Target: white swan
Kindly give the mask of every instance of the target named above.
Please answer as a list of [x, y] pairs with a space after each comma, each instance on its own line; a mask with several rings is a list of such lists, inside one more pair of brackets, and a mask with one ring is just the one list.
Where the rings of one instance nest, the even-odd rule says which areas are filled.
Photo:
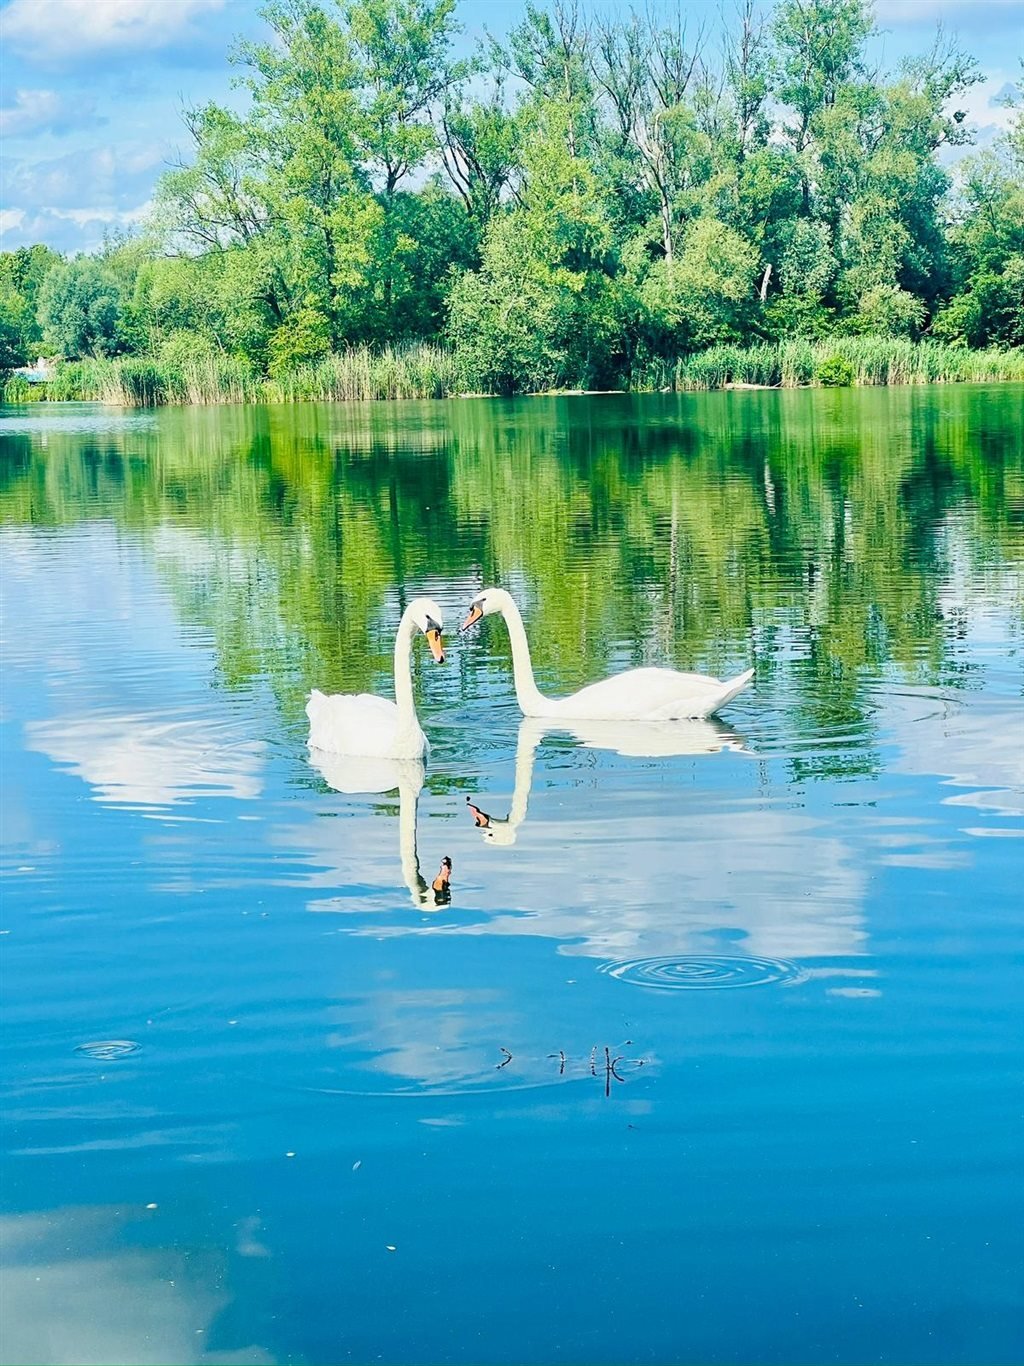
[[508, 591], [492, 587], [475, 596], [461, 630], [466, 630], [482, 617], [498, 612], [505, 618], [512, 646], [514, 681], [517, 700], [524, 716], [551, 719], [566, 718], [601, 721], [664, 721], [705, 718], [720, 709], [752, 681], [753, 669], [724, 681], [708, 676], [660, 668], [640, 668], [614, 675], [564, 698], [548, 698], [541, 694], [535, 684], [527, 638], [520, 611]]
[[332, 789], [345, 794], [384, 793], [397, 789], [399, 798], [399, 851], [403, 879], [415, 906], [432, 910], [451, 901], [451, 860], [446, 857], [441, 861], [440, 871], [429, 886], [421, 872], [417, 848], [417, 819], [418, 801], [424, 780], [424, 767], [421, 760], [368, 759], [325, 752], [311, 746], [309, 760]]
[[394, 654], [395, 702], [369, 694], [326, 695], [314, 688], [305, 709], [310, 721], [309, 747], [329, 752], [369, 758], [418, 759], [429, 747], [416, 717], [411, 678], [411, 640], [417, 627], [426, 637], [435, 660], [441, 664], [445, 659], [441, 637], [443, 618], [440, 608], [429, 598], [421, 597], [413, 600], [404, 611], [396, 635]]

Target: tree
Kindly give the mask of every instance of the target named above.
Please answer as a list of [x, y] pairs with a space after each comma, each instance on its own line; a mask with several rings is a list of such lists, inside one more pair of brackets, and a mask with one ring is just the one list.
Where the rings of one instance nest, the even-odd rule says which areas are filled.
[[934, 327], [935, 335], [972, 346], [997, 345], [1024, 346], [1024, 105], [1019, 105], [1010, 128], [1000, 138], [993, 148], [963, 165], [959, 211], [951, 236], [959, 264], [958, 286], [946, 309], [938, 315]]
[[88, 257], [79, 257], [55, 266], [46, 277], [39, 294], [39, 316], [46, 344], [59, 354], [67, 358], [111, 356], [122, 346], [119, 328], [121, 310], [120, 291], [113, 277], [98, 260]]
[[480, 272], [463, 274], [453, 290], [448, 335], [466, 360], [468, 383], [505, 392], [554, 387], [592, 387], [609, 382], [615, 371], [617, 321], [612, 232], [594, 174], [585, 161], [571, 155], [567, 134], [569, 112], [554, 102], [535, 109], [524, 143], [524, 184], [521, 208], [495, 218], [487, 231]]

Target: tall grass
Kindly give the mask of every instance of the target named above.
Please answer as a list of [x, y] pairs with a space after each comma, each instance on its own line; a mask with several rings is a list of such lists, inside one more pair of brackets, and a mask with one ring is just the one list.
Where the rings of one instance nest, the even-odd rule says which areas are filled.
[[448, 397], [460, 392], [459, 373], [453, 353], [440, 347], [423, 344], [402, 349], [386, 347], [378, 353], [360, 347], [332, 355], [317, 363], [301, 367], [268, 383], [268, 391], [276, 387], [280, 401], [370, 401], [384, 399], [419, 399]]
[[704, 390], [751, 384], [786, 388], [836, 382], [835, 375], [848, 375], [851, 383], [858, 386], [915, 384], [939, 382], [1024, 381], [1024, 349], [974, 351], [929, 341], [915, 343], [908, 340], [866, 336], [848, 336], [819, 341], [796, 339], [775, 344], [765, 343], [746, 348], [722, 346], [679, 359], [673, 366], [657, 361], [632, 374], [630, 388], [648, 389]]
[[[437, 345], [422, 344], [373, 350], [355, 347], [267, 380], [245, 360], [221, 354], [201, 354], [175, 362], [136, 357], [70, 362], [60, 365], [49, 384], [29, 387], [15, 376], [8, 380], [2, 397], [7, 403], [39, 398], [93, 400], [116, 405], [287, 403], [310, 401], [367, 401], [383, 399], [429, 399], [455, 396], [466, 389], [465, 372], [458, 354]], [[847, 336], [818, 341], [800, 339], [742, 347], [721, 346], [673, 361], [650, 359], [625, 376], [625, 387], [636, 391], [711, 390], [733, 385], [754, 385], [789, 388], [811, 385], [896, 385], [935, 382], [1024, 381], [1024, 349], [975, 351], [937, 343], [864, 336]]]
[[261, 378], [245, 360], [220, 354], [200, 355], [177, 362], [135, 357], [69, 362], [59, 366], [45, 396], [54, 399], [77, 399], [127, 406], [240, 404], [253, 402], [346, 401], [356, 400], [442, 398], [459, 392], [458, 371], [452, 353], [438, 346], [420, 345], [401, 349], [386, 347], [378, 353], [359, 347], [295, 369], [273, 379]]

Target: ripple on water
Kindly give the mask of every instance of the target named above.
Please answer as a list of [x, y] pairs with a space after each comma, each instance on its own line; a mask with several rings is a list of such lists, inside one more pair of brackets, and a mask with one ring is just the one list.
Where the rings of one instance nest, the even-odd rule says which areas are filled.
[[800, 981], [804, 975], [796, 965], [785, 960], [749, 956], [692, 955], [679, 957], [661, 957], [615, 961], [602, 965], [598, 970], [634, 985], [660, 990], [703, 990], [745, 987]]
[[140, 1044], [130, 1040], [104, 1040], [87, 1042], [76, 1046], [74, 1051], [83, 1056], [102, 1061], [108, 1061], [117, 1060], [140, 1051]]

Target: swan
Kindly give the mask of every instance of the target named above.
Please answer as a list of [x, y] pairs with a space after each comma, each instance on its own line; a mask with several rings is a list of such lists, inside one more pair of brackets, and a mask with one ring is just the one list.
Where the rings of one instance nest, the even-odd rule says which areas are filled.
[[403, 880], [415, 906], [430, 910], [449, 903], [451, 899], [451, 858], [443, 857], [438, 875], [429, 886], [421, 872], [417, 846], [417, 822], [418, 802], [425, 778], [424, 765], [419, 758], [406, 760], [370, 759], [327, 752], [311, 747], [309, 757], [311, 764], [331, 788], [342, 794], [374, 794], [397, 790], [399, 799], [399, 854]]
[[546, 719], [573, 719], [603, 721], [665, 721], [705, 718], [720, 709], [752, 681], [753, 668], [724, 682], [713, 677], [661, 668], [640, 668], [614, 675], [564, 698], [546, 698], [536, 687], [524, 625], [517, 605], [508, 591], [490, 587], [476, 596], [459, 631], [465, 631], [482, 617], [497, 613], [505, 618], [512, 646], [514, 681], [517, 701], [524, 716]]
[[429, 598], [420, 597], [413, 600], [403, 612], [396, 635], [394, 654], [394, 682], [396, 702], [369, 694], [349, 694], [327, 695], [314, 688], [307, 702], [306, 712], [310, 722], [309, 747], [317, 750], [368, 758], [397, 759], [418, 759], [429, 746], [416, 717], [411, 678], [411, 640], [417, 628], [425, 634], [435, 661], [442, 664], [445, 658], [442, 641], [443, 616], [437, 604]]

